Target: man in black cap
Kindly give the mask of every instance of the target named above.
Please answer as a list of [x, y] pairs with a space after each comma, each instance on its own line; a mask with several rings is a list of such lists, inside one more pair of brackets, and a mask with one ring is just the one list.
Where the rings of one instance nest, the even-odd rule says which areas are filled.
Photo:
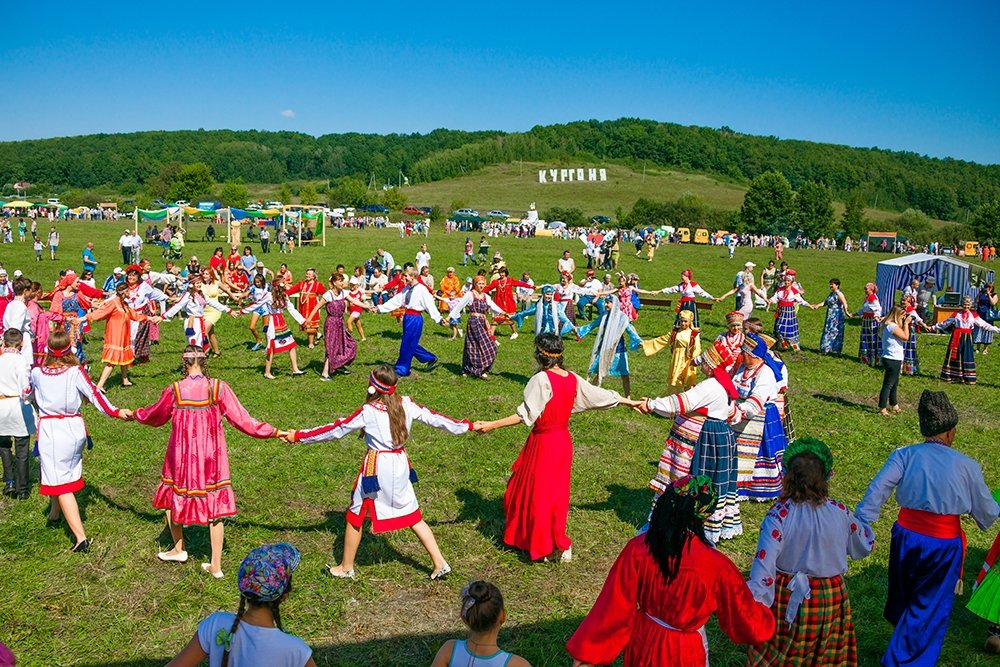
[[882, 662], [885, 667], [937, 665], [956, 591], [960, 592], [965, 540], [960, 524], [960, 515], [969, 514], [984, 531], [997, 519], [1000, 509], [987, 486], [980, 466], [977, 462], [952, 448], [959, 417], [945, 392], [925, 390], [921, 396], [918, 412], [921, 432], [926, 442], [895, 450], [870, 484], [855, 513], [858, 518], [872, 526], [878, 518], [882, 507], [895, 489], [900, 511], [892, 530], [889, 567], [889, 590], [884, 616], [895, 628]]

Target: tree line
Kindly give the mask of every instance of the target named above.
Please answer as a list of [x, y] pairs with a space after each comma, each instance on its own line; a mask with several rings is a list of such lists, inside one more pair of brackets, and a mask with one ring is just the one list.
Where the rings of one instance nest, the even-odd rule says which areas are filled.
[[125, 195], [164, 192], [169, 178], [184, 165], [204, 163], [219, 182], [282, 183], [292, 180], [331, 180], [331, 189], [344, 179], [381, 183], [406, 177], [413, 183], [447, 179], [494, 164], [523, 160], [556, 164], [616, 162], [636, 166], [648, 164], [714, 174], [745, 185], [768, 172], [780, 172], [796, 192], [809, 183], [823, 184], [836, 199], [860, 198], [866, 205], [902, 211], [914, 209], [936, 218], [965, 221], [987, 203], [1000, 200], [1000, 165], [983, 165], [949, 158], [939, 159], [911, 153], [745, 135], [726, 128], [714, 129], [627, 118], [611, 121], [587, 121], [536, 127], [522, 133], [452, 131], [441, 129], [425, 134], [331, 134], [318, 137], [292, 132], [229, 131], [162, 131], [73, 137], [0, 143], [0, 185], [26, 180], [37, 185], [35, 192], [105, 187]]

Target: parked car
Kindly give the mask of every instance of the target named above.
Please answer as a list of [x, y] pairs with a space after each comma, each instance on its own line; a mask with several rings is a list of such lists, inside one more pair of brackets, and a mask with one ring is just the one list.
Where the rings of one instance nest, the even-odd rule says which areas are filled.
[[178, 200], [175, 202], [175, 206], [181, 207], [185, 207], [189, 205], [189, 202], [186, 200]]
[[424, 215], [424, 211], [421, 209], [416, 207], [408, 206], [403, 209], [402, 213], [409, 215], [415, 215], [417, 216]]
[[278, 209], [283, 208], [283, 203], [279, 201], [269, 201], [265, 203], [265, 208], [270, 209]]
[[509, 217], [509, 214], [501, 210], [495, 210], [488, 211], [487, 216], [491, 218], [507, 219]]
[[58, 197], [53, 197], [55, 198], [48, 198], [47, 200], [47, 204], [50, 205], [58, 205], [62, 203]]
[[259, 211], [263, 208], [261, 204], [259, 203], [252, 203], [247, 206], [246, 210], [255, 211]]
[[383, 205], [377, 204], [367, 204], [359, 207], [359, 210], [371, 213], [388, 213], [389, 209]]
[[479, 211], [469, 208], [462, 208], [455, 211], [454, 212], [455, 215], [463, 215], [474, 216], [479, 217]]
[[605, 215], [596, 215], [591, 218], [594, 223], [605, 225], [611, 222], [609, 217]]
[[432, 207], [418, 207], [418, 211], [419, 209], [423, 214], [428, 216], [431, 215], [432, 211]]

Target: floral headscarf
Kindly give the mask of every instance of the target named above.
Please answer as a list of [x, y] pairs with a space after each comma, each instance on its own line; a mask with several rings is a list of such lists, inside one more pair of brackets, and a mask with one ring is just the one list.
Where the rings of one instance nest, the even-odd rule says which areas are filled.
[[251, 551], [240, 566], [238, 574], [238, 586], [242, 596], [257, 602], [270, 602], [280, 599], [288, 590], [292, 574], [301, 561], [301, 555], [298, 549], [287, 543], [279, 543], [259, 547]]

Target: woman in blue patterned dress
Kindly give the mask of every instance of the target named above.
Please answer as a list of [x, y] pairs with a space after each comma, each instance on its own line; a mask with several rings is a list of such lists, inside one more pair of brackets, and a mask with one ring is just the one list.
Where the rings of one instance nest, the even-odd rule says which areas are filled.
[[824, 327], [820, 342], [820, 353], [825, 354], [842, 354], [845, 327], [846, 313], [850, 312], [845, 296], [840, 289], [841, 283], [839, 279], [833, 278], [829, 282], [830, 291], [824, 302], [827, 310]]

